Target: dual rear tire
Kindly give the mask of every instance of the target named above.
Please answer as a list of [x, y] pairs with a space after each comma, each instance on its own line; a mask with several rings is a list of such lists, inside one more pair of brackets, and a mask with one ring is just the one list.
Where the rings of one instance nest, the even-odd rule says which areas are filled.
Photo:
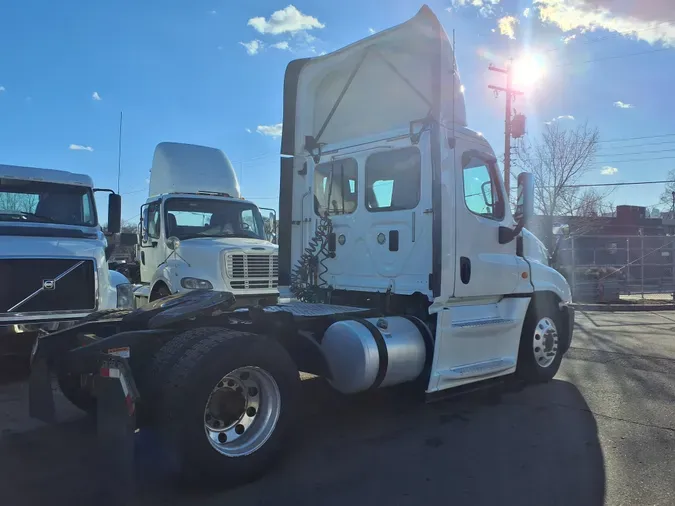
[[150, 427], [157, 431], [175, 471], [188, 480], [215, 479], [221, 484], [236, 484], [256, 478], [273, 465], [283, 452], [287, 432], [292, 426], [299, 396], [300, 380], [297, 368], [285, 349], [273, 339], [224, 329], [191, 329], [175, 337], [156, 353], [156, 381], [145, 394], [141, 384], [141, 399], [145, 398], [152, 413]]

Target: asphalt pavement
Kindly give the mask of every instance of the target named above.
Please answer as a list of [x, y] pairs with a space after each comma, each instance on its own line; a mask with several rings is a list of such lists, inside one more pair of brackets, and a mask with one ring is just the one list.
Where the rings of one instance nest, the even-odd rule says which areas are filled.
[[[429, 404], [419, 404], [400, 390], [384, 390], [375, 395], [343, 397], [331, 391], [321, 380], [304, 381], [305, 405], [290, 451], [280, 465], [260, 480], [229, 490], [221, 490], [216, 482], [211, 489], [181, 489], [162, 473], [162, 461], [156, 458], [149, 440], [137, 435], [138, 492], [134, 505], [221, 505], [418, 505], [427, 503], [459, 505], [675, 505], [675, 312], [639, 313], [579, 313], [574, 342], [554, 382], [518, 390], [508, 386]], [[27, 417], [26, 382], [12, 381], [0, 386], [0, 486], [2, 506], [30, 506], [46, 504], [102, 504], [100, 476], [96, 474], [98, 456], [93, 424], [60, 396], [57, 401], [61, 423], [48, 427]]]

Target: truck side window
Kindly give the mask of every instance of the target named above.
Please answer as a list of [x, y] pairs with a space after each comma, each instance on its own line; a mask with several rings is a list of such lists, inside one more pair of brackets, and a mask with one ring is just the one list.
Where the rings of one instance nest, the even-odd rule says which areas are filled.
[[91, 204], [91, 200], [89, 194], [83, 194], [82, 199], [82, 205], [83, 223], [92, 223], [93, 218], [93, 214]]
[[155, 202], [148, 206], [148, 234], [150, 238], [157, 239], [160, 237], [160, 207], [159, 202]]
[[463, 162], [463, 178], [465, 202], [468, 209], [473, 213], [491, 219], [500, 220], [504, 218], [504, 202], [501, 193], [495, 165], [479, 158], [465, 155]]
[[419, 150], [415, 147], [405, 148], [377, 153], [368, 157], [365, 168], [366, 182], [366, 207], [370, 212], [388, 211], [414, 209], [419, 204], [420, 198], [421, 176], [421, 156]]
[[344, 214], [351, 214], [356, 210], [358, 202], [357, 163], [354, 158], [347, 158], [317, 165], [314, 170], [314, 208], [316, 215], [324, 216], [327, 211], [329, 215]]

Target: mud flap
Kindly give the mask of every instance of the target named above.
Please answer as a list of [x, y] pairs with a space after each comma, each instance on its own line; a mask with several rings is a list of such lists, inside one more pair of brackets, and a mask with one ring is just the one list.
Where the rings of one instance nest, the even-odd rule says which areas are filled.
[[46, 359], [39, 359], [32, 362], [29, 380], [29, 415], [32, 417], [47, 423], [55, 423], [55, 407], [50, 372]]
[[97, 434], [100, 463], [98, 467], [101, 473], [99, 482], [103, 498], [111, 505], [128, 504], [136, 494], [134, 450], [134, 437], [136, 426], [135, 413], [135, 404], [138, 399], [138, 395], [131, 371], [125, 358], [104, 355], [96, 381], [97, 413]]

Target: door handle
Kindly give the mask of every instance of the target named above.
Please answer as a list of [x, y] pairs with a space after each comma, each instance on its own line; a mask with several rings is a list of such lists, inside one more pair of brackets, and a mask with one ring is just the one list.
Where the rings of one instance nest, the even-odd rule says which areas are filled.
[[143, 251], [141, 251], [140, 256], [141, 260], [141, 264], [144, 265], [145, 265], [145, 252]]
[[460, 257], [460, 278], [463, 284], [468, 284], [470, 280], [471, 274], [471, 262], [469, 258], [465, 257]]

